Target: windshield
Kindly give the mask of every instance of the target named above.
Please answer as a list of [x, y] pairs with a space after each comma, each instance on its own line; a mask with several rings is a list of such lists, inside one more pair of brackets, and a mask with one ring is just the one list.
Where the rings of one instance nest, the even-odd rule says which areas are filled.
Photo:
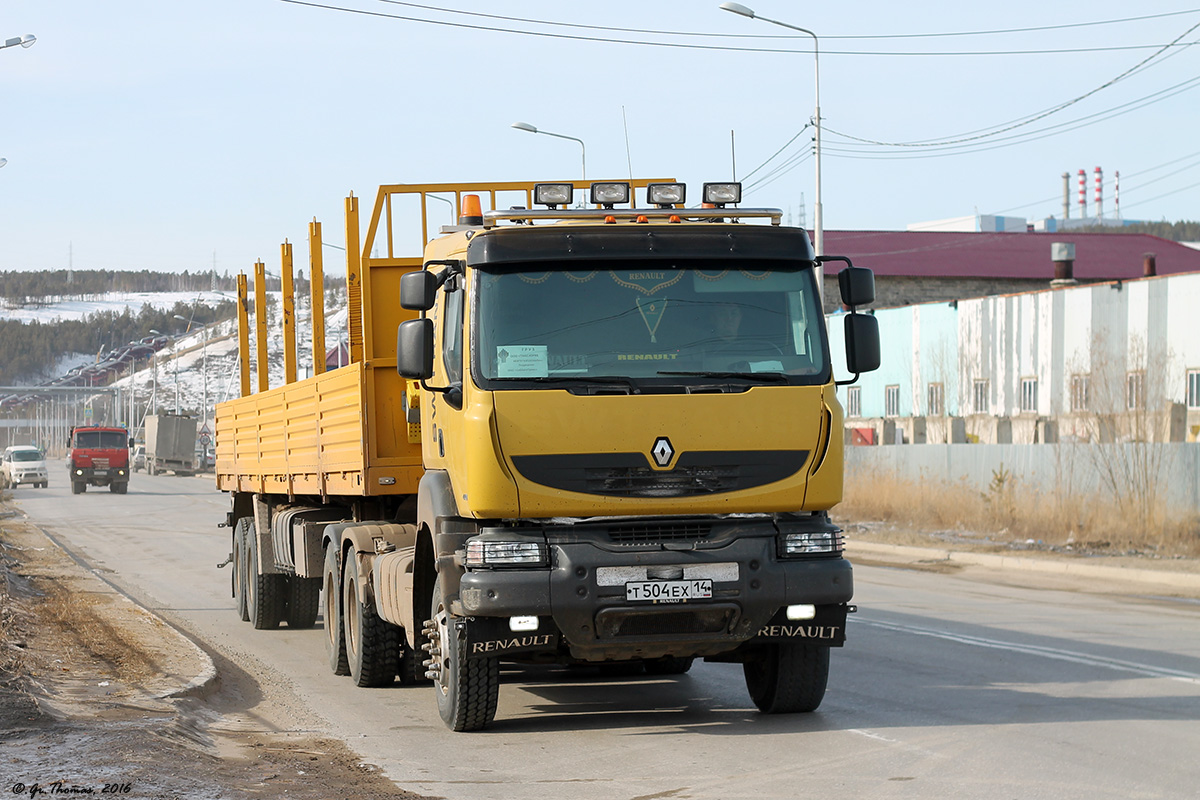
[[609, 383], [628, 386], [683, 385], [735, 379], [744, 383], [824, 383], [828, 377], [823, 321], [814, 298], [815, 283], [810, 269], [795, 262], [761, 262], [715, 267], [713, 262], [621, 261], [622, 268], [573, 271], [480, 271], [477, 284], [475, 370], [485, 388], [495, 381], [536, 383]]
[[18, 450], [12, 452], [12, 460], [18, 462], [30, 462], [43, 460], [43, 455], [40, 451], [32, 450]]
[[125, 449], [127, 444], [127, 438], [125, 434], [119, 431], [78, 431], [75, 435], [75, 447], [82, 449]]

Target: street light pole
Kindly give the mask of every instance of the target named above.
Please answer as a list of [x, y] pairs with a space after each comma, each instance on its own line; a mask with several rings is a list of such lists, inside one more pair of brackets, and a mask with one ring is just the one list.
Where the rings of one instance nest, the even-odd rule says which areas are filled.
[[[815, 138], [814, 156], [815, 160], [815, 184], [814, 249], [817, 256], [824, 255], [823, 214], [821, 183], [821, 126], [819, 84], [819, 41], [817, 35], [808, 29], [758, 15], [750, 8], [735, 2], [724, 2], [719, 7], [723, 10], [753, 19], [757, 19], [786, 28], [807, 34], [814, 39], [815, 110], [814, 116]], [[818, 290], [818, 297], [823, 302], [823, 268], [818, 264], [814, 269]]]
[[36, 41], [36, 35], [28, 34], [18, 37], [13, 37], [6, 40], [0, 44], [0, 49], [3, 49], [19, 45], [23, 48], [30, 48]]
[[516, 122], [511, 125], [512, 128], [536, 134], [541, 134], [563, 139], [571, 140], [580, 144], [582, 156], [582, 177], [586, 182], [586, 148], [583, 140], [575, 137], [554, 133], [540, 129], [528, 123], [522, 122]]

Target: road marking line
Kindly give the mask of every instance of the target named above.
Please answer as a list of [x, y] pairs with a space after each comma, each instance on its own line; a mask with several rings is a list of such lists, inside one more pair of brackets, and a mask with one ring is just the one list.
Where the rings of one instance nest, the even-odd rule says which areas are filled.
[[1033, 645], [1025, 645], [963, 634], [955, 634], [921, 627], [867, 620], [859, 618], [854, 622], [882, 629], [932, 637], [974, 646], [1004, 650], [1086, 665], [1100, 667], [1152, 677], [1165, 678], [1191, 684], [1200, 684], [1200, 674], [1164, 668], [1112, 658], [1090, 655], [1074, 651]]

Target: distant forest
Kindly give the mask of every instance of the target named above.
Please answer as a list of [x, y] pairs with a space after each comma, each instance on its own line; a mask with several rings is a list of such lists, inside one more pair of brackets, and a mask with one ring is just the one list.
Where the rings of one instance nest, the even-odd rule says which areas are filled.
[[[160, 311], [146, 304], [138, 311], [100, 312], [82, 319], [49, 323], [0, 320], [0, 385], [24, 384], [52, 376], [45, 374], [62, 357], [71, 353], [96, 354], [151, 335], [151, 329], [166, 334], [180, 333], [181, 324], [174, 315], [186, 317], [196, 325], [232, 318], [236, 315], [236, 303], [230, 299], [213, 306], [179, 302], [172, 309]], [[196, 292], [212, 290], [236, 292], [236, 278], [211, 272], [175, 273], [96, 270], [58, 270], [37, 272], [0, 271], [0, 304], [10, 308], [37, 307], [61, 300], [94, 299], [110, 292]], [[303, 272], [297, 271], [294, 289], [298, 297], [309, 292], [309, 283]], [[326, 288], [345, 286], [345, 276], [334, 274], [325, 277]], [[268, 276], [267, 291], [280, 290], [280, 278]]]
[[37, 321], [26, 323], [14, 320], [0, 320], [0, 351], [5, 355], [0, 361], [0, 385], [24, 384], [44, 376], [47, 370], [62, 356], [72, 353], [96, 354], [151, 335], [152, 330], [167, 334], [178, 334], [184, 325], [173, 317], [177, 314], [193, 320], [193, 325], [207, 324], [236, 315], [236, 302], [227, 300], [214, 307], [197, 304], [177, 303], [170, 310], [160, 311], [147, 305], [135, 314], [126, 309], [122, 313], [104, 312], [90, 315], [84, 319], [44, 323]]
[[1134, 233], [1148, 234], [1179, 242], [1200, 242], [1200, 222], [1192, 221], [1180, 221], [1178, 222], [1144, 222], [1117, 227], [1111, 226], [1088, 226], [1077, 228], [1072, 228], [1070, 232], [1105, 233], [1121, 233], [1125, 234]]

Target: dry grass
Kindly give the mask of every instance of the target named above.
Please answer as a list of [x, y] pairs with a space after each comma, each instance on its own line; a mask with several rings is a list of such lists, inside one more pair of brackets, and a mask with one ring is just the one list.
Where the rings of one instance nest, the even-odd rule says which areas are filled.
[[865, 469], [846, 474], [844, 501], [836, 508], [836, 516], [843, 520], [880, 522], [930, 532], [961, 532], [999, 543], [1022, 543], [1031, 539], [1048, 546], [1100, 552], [1154, 554], [1163, 557], [1200, 557], [1200, 518], [1162, 512], [1160, 520], [1151, 525], [1112, 499], [1099, 495], [1083, 495], [1061, 486], [1032, 485], [1004, 470], [994, 472], [990, 485], [982, 492], [963, 481], [951, 483], [922, 474], [912, 477]]
[[83, 658], [97, 660], [107, 665], [118, 680], [129, 682], [145, 678], [153, 667], [135, 642], [128, 641], [120, 627], [110, 624], [104, 615], [104, 607], [107, 600], [92, 594], [80, 593], [51, 580], [44, 580], [39, 583], [48, 596], [39, 604], [38, 613], [52, 627], [67, 634], [60, 640], [59, 651], [65, 662]]

